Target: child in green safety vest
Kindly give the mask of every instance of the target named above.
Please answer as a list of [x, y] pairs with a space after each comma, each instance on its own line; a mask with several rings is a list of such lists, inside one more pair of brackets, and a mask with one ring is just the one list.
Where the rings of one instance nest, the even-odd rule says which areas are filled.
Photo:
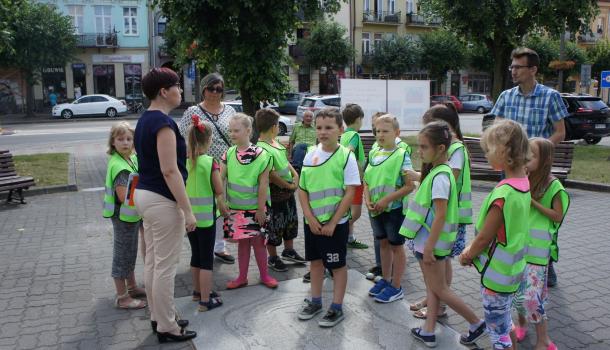
[[[269, 215], [270, 219], [267, 225], [268, 239], [267, 237], [268, 266], [275, 271], [284, 272], [288, 270], [282, 259], [302, 264], [307, 261], [299, 255], [294, 248], [293, 242], [298, 233], [298, 216], [296, 202], [294, 194], [298, 186], [298, 174], [288, 161], [286, 149], [276, 138], [279, 133], [279, 113], [269, 108], [264, 108], [257, 111], [255, 116], [256, 124], [259, 134], [259, 139], [257, 146], [264, 148], [271, 156], [273, 160], [273, 167], [269, 175], [271, 203]], [[277, 247], [282, 244], [282, 240], [285, 246], [280, 258], [277, 252]]]
[[106, 175], [103, 216], [111, 219], [113, 227], [113, 236], [114, 246], [113, 251], [112, 276], [114, 280], [117, 296], [115, 300], [115, 307], [122, 309], [139, 309], [147, 306], [146, 300], [136, 299], [146, 296], [145, 289], [137, 287], [134, 270], [138, 251], [138, 237], [141, 233], [141, 219], [136, 210], [133, 201], [133, 193], [129, 193], [128, 185], [138, 171], [138, 165], [133, 144], [134, 131], [127, 122], [119, 122], [112, 126], [108, 143], [108, 154], [110, 155]]
[[234, 289], [248, 286], [248, 269], [250, 258], [251, 248], [253, 249], [261, 280], [264, 285], [270, 288], [276, 288], [278, 284], [277, 280], [268, 274], [267, 253], [265, 245], [266, 237], [266, 226], [269, 219], [269, 173], [273, 165], [273, 159], [266, 150], [249, 142], [252, 131], [252, 118], [242, 113], [236, 113], [229, 119], [229, 135], [233, 144], [222, 157], [221, 176], [226, 182], [229, 216], [225, 217], [224, 224], [225, 239], [238, 243], [238, 255], [239, 277], [227, 283], [227, 289]]
[[196, 221], [196, 230], [187, 233], [191, 248], [191, 259], [190, 263], [193, 283], [193, 301], [198, 301], [198, 311], [207, 311], [222, 305], [222, 301], [217, 293], [212, 290], [212, 273], [213, 267], [217, 208], [224, 217], [228, 217], [228, 209], [225, 202], [224, 189], [220, 173], [220, 166], [213, 157], [206, 155], [212, 140], [212, 125], [201, 120], [198, 115], [193, 115], [191, 125], [187, 131], [188, 143], [188, 158], [186, 163], [188, 174], [186, 182], [186, 190]]
[[[365, 163], [364, 147], [358, 132], [362, 126], [364, 115], [362, 108], [358, 104], [349, 103], [344, 108], [342, 112], [342, 117], [347, 127], [341, 135], [339, 144], [349, 149], [354, 153], [358, 166], [361, 180]], [[351, 218], [349, 222], [349, 230], [348, 247], [355, 249], [367, 249], [368, 245], [356, 239], [354, 233], [354, 223], [360, 218], [363, 201], [363, 185], [359, 185], [356, 189], [351, 207]]]
[[[461, 131], [458, 113], [453, 103], [446, 103], [433, 106], [423, 115], [423, 123], [426, 124], [438, 120], [446, 122], [450, 127], [452, 135], [451, 144], [448, 150], [448, 162], [456, 181], [456, 187], [458, 194], [458, 229], [455, 242], [448, 259], [445, 259], [446, 267], [446, 276], [447, 286], [450, 287], [452, 280], [452, 262], [453, 258], [459, 256], [465, 247], [466, 224], [472, 224], [471, 184], [469, 155], [463, 143], [463, 137]], [[426, 298], [410, 305], [410, 309], [414, 312], [414, 317], [418, 318], [425, 319], [427, 314], [426, 303]], [[442, 304], [439, 316], [446, 316], [446, 306]]]
[[553, 350], [557, 348], [549, 337], [547, 330], [548, 325], [546, 307], [548, 301], [547, 272], [549, 260], [558, 261], [558, 255], [557, 235], [569, 206], [569, 197], [560, 181], [551, 174], [554, 151], [554, 145], [551, 141], [541, 138], [534, 138], [529, 140], [533, 158], [528, 162], [527, 167], [532, 197], [529, 220], [530, 223], [525, 272], [518, 291], [515, 296], [513, 304], [518, 313], [518, 324], [515, 328], [516, 341], [522, 341], [527, 334], [527, 322], [535, 324], [537, 339], [535, 349], [546, 349]]
[[298, 194], [305, 221], [304, 231], [306, 260], [310, 262], [311, 299], [307, 299], [297, 314], [300, 320], [309, 320], [322, 311], [322, 288], [324, 276], [324, 268], [331, 269], [333, 276], [333, 301], [325, 316], [317, 323], [321, 327], [333, 327], [344, 319], [343, 304], [347, 283], [347, 274], [346, 259], [349, 228], [350, 208], [356, 187], [361, 184], [356, 159], [351, 151], [337, 143], [343, 122], [341, 114], [337, 108], [325, 108], [316, 115], [316, 129], [319, 145], [311, 147], [304, 159], [299, 185], [301, 190]]
[[397, 146], [395, 140], [400, 133], [400, 128], [396, 117], [389, 113], [378, 118], [375, 125], [377, 142], [379, 146], [371, 151], [368, 158], [368, 164], [364, 173], [364, 199], [369, 213], [371, 225], [375, 239], [380, 243], [381, 261], [383, 276], [369, 291], [369, 295], [375, 298], [375, 302], [388, 303], [404, 298], [404, 294], [401, 283], [402, 276], [406, 268], [406, 257], [404, 249], [405, 237], [399, 233], [404, 218], [403, 209], [403, 199], [415, 188], [407, 173], [412, 167], [410, 155], [403, 149]]
[[427, 317], [423, 326], [411, 329], [411, 336], [430, 347], [436, 346], [435, 328], [441, 301], [445, 303], [465, 319], [469, 324], [469, 332], [461, 336], [461, 343], [471, 344], [484, 334], [485, 322], [479, 319], [469, 307], [448, 287], [446, 280], [446, 265], [444, 261], [450, 254], [455, 241], [458, 227], [458, 199], [455, 179], [451, 170], [447, 163], [448, 159], [447, 152], [451, 144], [451, 130], [447, 122], [435, 121], [424, 126], [418, 136], [418, 150], [422, 163], [421, 184], [414, 198], [410, 201], [400, 233], [414, 241], [415, 255], [423, 272], [427, 293]]
[[481, 139], [481, 145], [492, 168], [504, 171], [506, 177], [496, 186], [483, 202], [476, 225], [475, 238], [464, 250], [459, 258], [461, 265], [475, 265], [481, 276], [481, 292], [486, 324], [493, 349], [513, 349], [511, 333], [512, 324], [511, 311], [511, 304], [521, 282], [526, 263], [525, 258], [529, 233], [528, 219], [530, 212], [531, 199], [529, 182], [526, 173], [525, 166], [531, 154], [526, 133], [518, 123], [510, 120], [504, 120], [496, 123], [484, 132]]

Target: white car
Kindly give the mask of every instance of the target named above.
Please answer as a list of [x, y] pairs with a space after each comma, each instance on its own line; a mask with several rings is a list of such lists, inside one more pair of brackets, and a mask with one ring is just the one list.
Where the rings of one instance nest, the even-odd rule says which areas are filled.
[[[279, 136], [282, 136], [286, 135], [291, 134], [294, 127], [294, 123], [292, 119], [284, 116], [280, 116], [279, 121]], [[232, 101], [226, 101], [222, 103], [230, 106], [237, 112], [243, 112], [242, 100], [234, 100]], [[277, 111], [277, 109], [272, 107], [271, 108]]]
[[85, 95], [70, 103], [64, 103], [54, 106], [52, 110], [53, 117], [61, 117], [68, 120], [74, 116], [79, 116], [104, 115], [111, 118], [117, 117], [122, 114], [126, 114], [127, 108], [125, 101], [117, 99], [108, 95], [97, 94], [95, 95]]
[[340, 108], [341, 104], [341, 100], [340, 95], [314, 95], [305, 97], [297, 108], [296, 115], [296, 122], [302, 122], [304, 112], [308, 110], [314, 113], [314, 117], [322, 109], [326, 107], [335, 107]]

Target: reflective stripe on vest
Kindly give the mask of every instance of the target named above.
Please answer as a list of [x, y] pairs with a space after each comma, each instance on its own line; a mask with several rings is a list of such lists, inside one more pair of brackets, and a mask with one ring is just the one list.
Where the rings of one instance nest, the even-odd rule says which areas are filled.
[[130, 173], [137, 173], [137, 159], [135, 155], [130, 156], [130, 160], [135, 168], [124, 159], [118, 152], [114, 152], [109, 158], [105, 182], [104, 200], [103, 209], [103, 216], [109, 218], [113, 216], [117, 205], [120, 206], [119, 211], [119, 220], [126, 222], [136, 222], [141, 219], [134, 206], [130, 206], [129, 204], [117, 202], [115, 198], [114, 181], [117, 175], [123, 171], [127, 171]]
[[[486, 248], [479, 256], [473, 259], [473, 263], [482, 276], [481, 280], [484, 287], [499, 293], [513, 293], [518, 290], [526, 262], [525, 257], [529, 252], [526, 244], [529, 236], [529, 223], [522, 218], [529, 216], [531, 197], [529, 192], [522, 192], [512, 187], [508, 184], [504, 184], [496, 188], [484, 199], [476, 226], [475, 236], [483, 226], [488, 212], [494, 202], [499, 199], [503, 199], [504, 203], [502, 207], [506, 237], [506, 244], [494, 243], [494, 245]], [[493, 252], [493, 256], [489, 257], [489, 252]]]
[[441, 174], [445, 174], [449, 177], [450, 185], [449, 198], [447, 204], [446, 218], [434, 249], [434, 255], [439, 256], [446, 256], [450, 254], [457, 235], [458, 221], [458, 204], [457, 193], [454, 176], [449, 166], [444, 163], [433, 168], [427, 176], [423, 180], [414, 199], [409, 202], [405, 218], [399, 232], [408, 238], [413, 239], [424, 244], [428, 237], [431, 229], [426, 222], [427, 217], [432, 208], [432, 186], [435, 177]]
[[353, 130], [348, 130], [343, 133], [340, 138], [340, 144], [345, 147], [349, 149], [351, 139], [357, 136], [358, 142], [358, 146], [354, 151], [357, 162], [360, 168], [362, 169], [365, 159], [364, 148], [362, 143], [361, 138], [357, 131]]
[[[344, 195], [345, 191], [343, 172], [350, 155], [351, 151], [344, 146], [338, 146], [334, 153], [323, 163], [313, 166], [303, 165], [301, 172], [300, 183], [300, 188], [307, 192], [310, 206], [313, 214], [317, 219], [322, 224], [330, 220], [335, 213]], [[311, 147], [308, 152], [315, 151], [315, 148]], [[350, 215], [348, 210], [344, 216], [344, 218]]]
[[189, 158], [186, 164], [188, 172], [188, 177], [186, 183], [186, 190], [196, 221], [197, 227], [202, 228], [210, 227], [214, 225], [216, 210], [212, 180], [212, 172], [214, 160], [211, 156], [205, 155], [201, 155], [197, 157], [194, 167]]
[[472, 215], [473, 217], [472, 204], [471, 188], [470, 167], [470, 163], [468, 151], [461, 141], [456, 141], [449, 146], [448, 153], [449, 158], [459, 149], [463, 149], [464, 161], [462, 169], [460, 170], [460, 174], [456, 180], [456, 187], [459, 194], [458, 201], [459, 212], [458, 213], [458, 222], [461, 224], [470, 224], [473, 222]]
[[[229, 208], [236, 210], [254, 210], [258, 208], [258, 178], [267, 168], [272, 160], [271, 155], [263, 147], [255, 147], [261, 151], [249, 164], [242, 164], [237, 158], [237, 147], [233, 146], [226, 152], [227, 168], [227, 198]], [[267, 196], [268, 203], [270, 198], [269, 186], [266, 190]]]
[[[401, 170], [406, 154], [404, 150], [400, 148], [396, 148], [389, 156], [378, 164], [374, 164], [370, 161], [365, 169], [363, 179], [367, 186], [370, 200], [372, 205], [388, 195], [394, 193], [397, 189], [396, 185], [402, 174]], [[375, 158], [380, 149], [375, 149], [370, 151], [369, 156], [369, 161]], [[394, 202], [389, 204], [385, 210], [387, 212], [398, 207]], [[371, 218], [382, 213], [368, 212]], [[398, 202], [402, 202], [399, 198]]]

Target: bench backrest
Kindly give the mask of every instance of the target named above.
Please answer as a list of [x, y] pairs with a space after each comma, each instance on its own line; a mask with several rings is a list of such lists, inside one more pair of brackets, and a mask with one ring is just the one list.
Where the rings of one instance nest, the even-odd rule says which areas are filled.
[[6, 152], [2, 151], [0, 151], [0, 178], [12, 176], [17, 176], [16, 172], [12, 154], [7, 151]]
[[368, 156], [373, 144], [376, 142], [375, 136], [371, 134], [367, 135], [360, 134], [361, 140], [363, 144], [364, 153], [367, 158]]

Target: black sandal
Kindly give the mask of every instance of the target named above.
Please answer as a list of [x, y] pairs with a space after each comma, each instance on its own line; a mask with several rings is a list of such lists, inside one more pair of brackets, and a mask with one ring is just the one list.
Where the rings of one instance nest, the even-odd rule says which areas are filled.
[[192, 301], [200, 301], [201, 299], [201, 293], [197, 291], [193, 291], [192, 294]]
[[222, 302], [218, 301], [217, 299], [211, 298], [210, 298], [208, 302], [199, 301], [198, 311], [203, 312], [208, 311], [218, 307], [222, 306]]

